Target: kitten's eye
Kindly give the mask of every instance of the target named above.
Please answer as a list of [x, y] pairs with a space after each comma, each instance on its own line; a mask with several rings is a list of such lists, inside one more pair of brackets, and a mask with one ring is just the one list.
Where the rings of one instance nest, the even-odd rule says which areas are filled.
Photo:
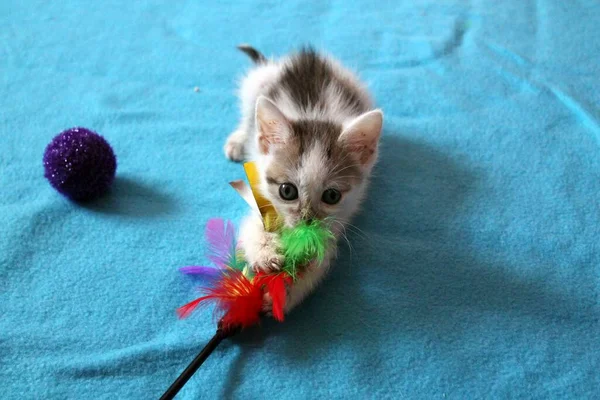
[[279, 190], [279, 194], [282, 199], [289, 201], [294, 200], [298, 198], [298, 191], [295, 185], [294, 185], [290, 183], [284, 183], [280, 185]]
[[339, 202], [341, 198], [341, 194], [338, 190], [334, 189], [328, 189], [323, 192], [322, 197], [322, 201], [327, 204], [332, 205], [336, 204]]

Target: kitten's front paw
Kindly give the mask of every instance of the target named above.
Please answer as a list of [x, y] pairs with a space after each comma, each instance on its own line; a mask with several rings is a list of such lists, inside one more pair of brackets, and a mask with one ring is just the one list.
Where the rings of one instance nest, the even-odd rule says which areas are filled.
[[282, 268], [285, 258], [283, 255], [279, 254], [272, 248], [268, 246], [266, 246], [257, 252], [256, 259], [252, 262], [252, 267], [255, 272], [264, 272], [268, 273], [271, 272], [278, 271]]
[[224, 151], [227, 158], [233, 161], [241, 161], [244, 159], [246, 136], [245, 132], [239, 130], [232, 133], [228, 138], [224, 147]]
[[281, 254], [279, 237], [277, 234], [268, 232], [262, 232], [258, 241], [255, 242], [246, 252], [247, 259], [249, 264], [255, 272], [263, 272], [267, 273], [280, 270], [284, 263], [285, 257]]

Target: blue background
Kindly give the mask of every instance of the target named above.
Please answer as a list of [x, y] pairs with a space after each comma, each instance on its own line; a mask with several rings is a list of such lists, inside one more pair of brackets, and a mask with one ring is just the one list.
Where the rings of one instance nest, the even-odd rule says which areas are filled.
[[[100, 2], [5, 0], [0, 3], [0, 377], [3, 399], [156, 399], [215, 331], [209, 311], [180, 322], [174, 309], [195, 298], [194, 284], [176, 271], [181, 266], [205, 262], [203, 232], [206, 220], [217, 215], [238, 221], [248, 209], [226, 182], [243, 177], [243, 169], [222, 156], [223, 141], [237, 123], [236, 81], [251, 64], [234, 46], [247, 41], [268, 55], [280, 55], [309, 42], [330, 52], [361, 74], [386, 114], [381, 156], [369, 197], [350, 237], [353, 249], [344, 249], [328, 281], [283, 324], [270, 323], [221, 346], [183, 390], [180, 399], [257, 398], [583, 398], [597, 397], [600, 384], [600, 276], [598, 195], [600, 187], [600, 6], [597, 1], [513, 0], [349, 2], [345, 1], [286, 2], [243, 0], [226, 6], [197, 1], [104, 1]], [[61, 198], [43, 178], [42, 155], [46, 144], [61, 130], [80, 125], [99, 131], [112, 144], [119, 159], [118, 176], [111, 195], [84, 207]]]

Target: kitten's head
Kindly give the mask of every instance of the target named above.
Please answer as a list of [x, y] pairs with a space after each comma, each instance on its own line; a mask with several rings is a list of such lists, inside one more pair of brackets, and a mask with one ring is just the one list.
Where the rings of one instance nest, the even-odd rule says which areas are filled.
[[344, 126], [329, 122], [310, 120], [290, 121], [277, 107], [274, 103], [264, 97], [259, 97], [256, 107], [256, 117], [257, 141], [259, 157], [257, 161], [262, 174], [261, 188], [264, 195], [270, 200], [284, 220], [286, 225], [292, 227], [300, 220], [333, 218], [337, 220], [348, 220], [357, 210], [362, 199], [371, 170], [377, 158], [378, 146], [383, 118], [381, 110], [367, 112]]

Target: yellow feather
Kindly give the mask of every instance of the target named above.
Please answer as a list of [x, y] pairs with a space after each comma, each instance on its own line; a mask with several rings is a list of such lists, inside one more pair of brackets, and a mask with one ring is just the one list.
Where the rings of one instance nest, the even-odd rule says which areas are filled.
[[271, 232], [275, 231], [280, 227], [281, 223], [279, 216], [271, 202], [261, 195], [259, 188], [260, 182], [260, 178], [258, 170], [254, 162], [247, 162], [243, 164], [253, 196], [257, 204], [262, 217], [264, 225], [266, 230]]

